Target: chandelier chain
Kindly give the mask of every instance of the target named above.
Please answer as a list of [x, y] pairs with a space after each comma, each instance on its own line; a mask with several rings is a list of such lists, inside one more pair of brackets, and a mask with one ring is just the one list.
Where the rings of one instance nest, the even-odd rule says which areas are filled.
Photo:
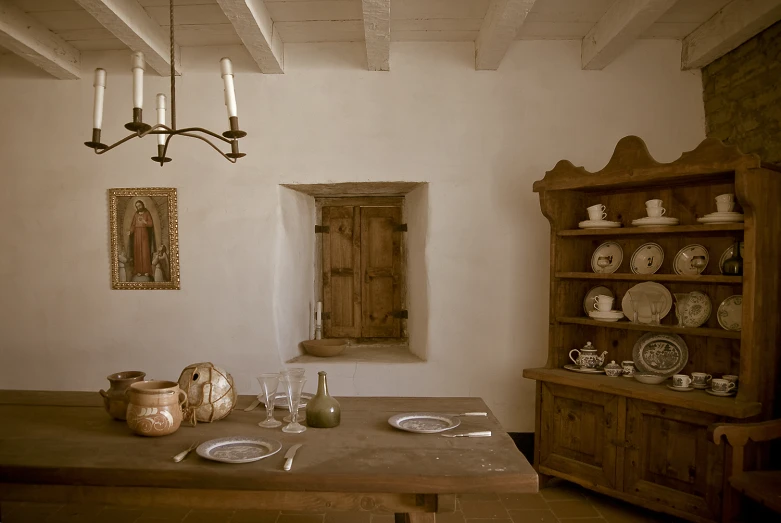
[[169, 4], [170, 8], [169, 12], [170, 18], [170, 72], [171, 94], [171, 128], [176, 131], [176, 110], [175, 87], [175, 51], [174, 28], [174, 0], [169, 0]]

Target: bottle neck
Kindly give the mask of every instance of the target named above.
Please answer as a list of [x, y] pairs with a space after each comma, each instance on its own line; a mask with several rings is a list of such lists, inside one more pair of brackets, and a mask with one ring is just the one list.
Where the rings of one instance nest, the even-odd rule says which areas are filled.
[[319, 372], [318, 375], [319, 376], [318, 381], [318, 386], [317, 395], [328, 395], [328, 390], [327, 386], [326, 373], [324, 372]]

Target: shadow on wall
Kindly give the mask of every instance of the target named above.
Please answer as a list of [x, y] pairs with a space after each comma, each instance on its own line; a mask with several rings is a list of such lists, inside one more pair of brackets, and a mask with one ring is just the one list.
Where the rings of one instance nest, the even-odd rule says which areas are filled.
[[426, 360], [429, 346], [429, 284], [427, 254], [429, 211], [428, 197], [429, 183], [423, 183], [405, 196], [404, 209], [404, 214], [408, 227], [406, 247], [407, 267], [407, 305], [409, 313], [407, 324], [410, 351], [421, 359]]

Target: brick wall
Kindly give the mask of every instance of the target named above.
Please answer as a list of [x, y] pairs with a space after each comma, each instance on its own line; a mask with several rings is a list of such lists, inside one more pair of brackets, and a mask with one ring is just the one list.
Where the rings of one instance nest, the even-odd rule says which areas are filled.
[[707, 126], [707, 135], [737, 146], [745, 153], [758, 153], [763, 161], [781, 164], [781, 21], [702, 69], [705, 111]]

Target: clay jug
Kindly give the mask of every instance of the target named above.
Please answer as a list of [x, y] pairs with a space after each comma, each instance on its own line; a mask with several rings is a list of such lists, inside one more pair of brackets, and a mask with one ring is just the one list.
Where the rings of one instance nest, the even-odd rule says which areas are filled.
[[130, 429], [137, 434], [145, 436], [162, 436], [170, 434], [178, 430], [182, 420], [182, 406], [187, 400], [187, 394], [181, 390], [176, 382], [168, 381], [145, 381], [131, 384], [127, 391], [128, 396], [127, 423]]
[[126, 420], [126, 413], [128, 405], [126, 395], [126, 391], [131, 384], [136, 382], [143, 381], [146, 375], [143, 371], [123, 371], [106, 376], [110, 383], [109, 391], [100, 390], [99, 392], [103, 399], [105, 409], [109, 415], [118, 420]]
[[341, 411], [339, 402], [328, 393], [326, 372], [320, 371], [318, 374], [318, 387], [316, 395], [307, 402], [306, 411], [307, 426], [318, 428], [332, 428], [340, 425], [340, 417]]

